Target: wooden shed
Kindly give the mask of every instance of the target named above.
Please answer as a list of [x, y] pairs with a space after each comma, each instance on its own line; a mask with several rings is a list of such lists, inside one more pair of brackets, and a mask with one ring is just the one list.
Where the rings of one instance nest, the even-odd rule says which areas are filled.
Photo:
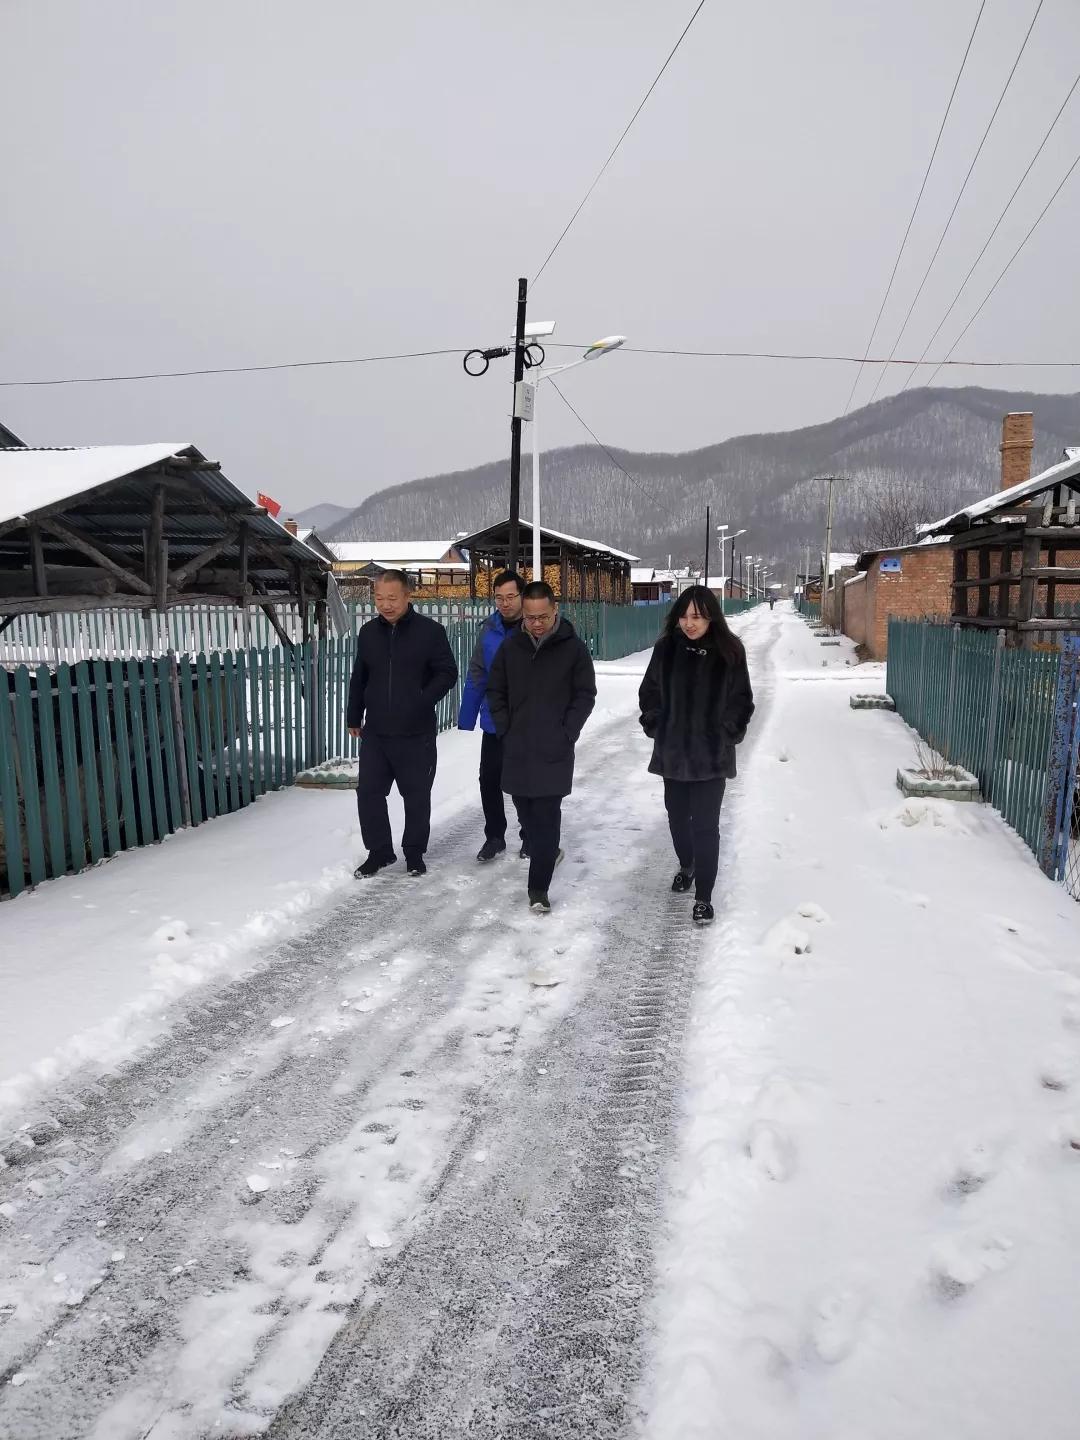
[[319, 627], [325, 626], [328, 566], [224, 476], [219, 462], [210, 461], [189, 443], [152, 444], [69, 448], [0, 447], [0, 633], [17, 615], [120, 609], [166, 612], [174, 607], [210, 603], [262, 608], [286, 641], [273, 607], [286, 602], [298, 605], [306, 621], [312, 607]]
[[[602, 601], [618, 604], [630, 604], [632, 600], [631, 567], [637, 557], [597, 541], [571, 536], [540, 526], [542, 576], [552, 586], [557, 598], [569, 601]], [[469, 554], [469, 594], [474, 598], [490, 598], [492, 580], [498, 572], [507, 568], [509, 556], [509, 519], [458, 539], [457, 544]], [[519, 552], [518, 571], [527, 581], [532, 579], [532, 525], [523, 519], [519, 524]]]

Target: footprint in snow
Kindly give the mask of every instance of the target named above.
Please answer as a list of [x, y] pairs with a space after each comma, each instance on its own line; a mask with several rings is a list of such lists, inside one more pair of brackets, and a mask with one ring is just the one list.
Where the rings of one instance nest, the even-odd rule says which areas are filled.
[[1077, 1077], [1077, 1059], [1072, 1052], [1063, 1048], [1059, 1048], [1050, 1052], [1045, 1059], [1039, 1071], [1039, 1083], [1044, 1089], [1061, 1092], [1067, 1091], [1075, 1084]]
[[782, 1127], [771, 1121], [760, 1120], [755, 1122], [748, 1135], [746, 1148], [748, 1156], [757, 1170], [767, 1178], [780, 1183], [785, 1182], [794, 1174], [797, 1163], [797, 1148], [791, 1137]]
[[813, 1355], [826, 1364], [836, 1364], [849, 1356], [857, 1344], [866, 1307], [865, 1296], [859, 1288], [853, 1285], [833, 1285], [822, 1290], [812, 1299], [808, 1323], [807, 1344]]
[[967, 1143], [959, 1150], [945, 1185], [946, 1198], [961, 1199], [978, 1192], [997, 1174], [1001, 1164], [1004, 1143], [997, 1138], [984, 1136], [975, 1138]]
[[960, 1299], [986, 1276], [1002, 1270], [1011, 1262], [1012, 1241], [995, 1233], [974, 1233], [949, 1238], [939, 1243], [932, 1252], [930, 1263], [930, 1280], [940, 1299], [951, 1301]]

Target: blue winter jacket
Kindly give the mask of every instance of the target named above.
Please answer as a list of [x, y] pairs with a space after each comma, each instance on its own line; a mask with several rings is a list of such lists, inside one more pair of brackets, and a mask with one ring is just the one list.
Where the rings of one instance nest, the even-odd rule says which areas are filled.
[[491, 666], [495, 656], [506, 637], [518, 627], [512, 624], [508, 629], [499, 612], [494, 612], [485, 622], [480, 631], [469, 663], [459, 708], [458, 729], [473, 731], [478, 718], [482, 729], [488, 733], [495, 734], [495, 727], [489, 710], [486, 692]]

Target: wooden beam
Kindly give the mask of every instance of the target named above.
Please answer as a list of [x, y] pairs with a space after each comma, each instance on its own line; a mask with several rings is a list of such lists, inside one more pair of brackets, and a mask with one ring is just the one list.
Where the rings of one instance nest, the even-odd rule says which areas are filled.
[[990, 567], [991, 555], [988, 547], [982, 547], [977, 552], [979, 568], [979, 585], [977, 599], [977, 614], [982, 617], [990, 616], [990, 592], [988, 587], [992, 582]]
[[40, 527], [35, 524], [30, 527], [31, 564], [34, 588], [40, 596], [48, 596], [48, 582]]
[[1042, 581], [1071, 583], [1080, 586], [1080, 567], [1060, 566], [1051, 564], [1044, 566], [1037, 566], [1030, 570], [1026, 570], [1025, 574]]
[[87, 537], [55, 518], [40, 520], [41, 527], [72, 548], [82, 553], [123, 582], [132, 590], [147, 594], [153, 593], [151, 587], [141, 578], [115, 560]]
[[249, 531], [246, 522], [241, 522], [239, 529], [239, 545], [238, 578], [242, 589], [247, 587], [248, 583], [249, 549]]
[[1021, 623], [1034, 619], [1034, 614], [1036, 583], [1031, 572], [1038, 568], [1041, 555], [1041, 544], [1037, 537], [1029, 533], [1025, 537], [1022, 548], [1022, 574], [1017, 618]]
[[268, 602], [260, 602], [260, 607], [267, 616], [272, 626], [284, 644], [293, 649], [293, 642], [281, 625], [275, 612], [273, 604]]
[[181, 590], [191, 579], [196, 574], [220, 554], [237, 542], [240, 527], [234, 526], [226, 535], [214, 541], [181, 567], [171, 572], [169, 579], [171, 589]]
[[166, 487], [161, 483], [154, 487], [151, 508], [150, 523], [145, 560], [145, 577], [157, 593], [161, 594], [163, 588], [160, 576], [162, 561], [162, 542], [164, 530], [164, 522]]

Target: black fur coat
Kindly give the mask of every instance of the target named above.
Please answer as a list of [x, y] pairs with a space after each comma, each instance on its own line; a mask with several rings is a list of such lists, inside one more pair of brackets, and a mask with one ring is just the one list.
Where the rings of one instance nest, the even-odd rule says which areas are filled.
[[740, 644], [738, 660], [728, 661], [708, 642], [693, 643], [678, 630], [674, 636], [664, 636], [657, 642], [639, 691], [640, 722], [646, 734], [655, 741], [649, 771], [675, 781], [697, 781], [736, 776], [735, 746], [741, 742], [755, 707], [745, 656]]

